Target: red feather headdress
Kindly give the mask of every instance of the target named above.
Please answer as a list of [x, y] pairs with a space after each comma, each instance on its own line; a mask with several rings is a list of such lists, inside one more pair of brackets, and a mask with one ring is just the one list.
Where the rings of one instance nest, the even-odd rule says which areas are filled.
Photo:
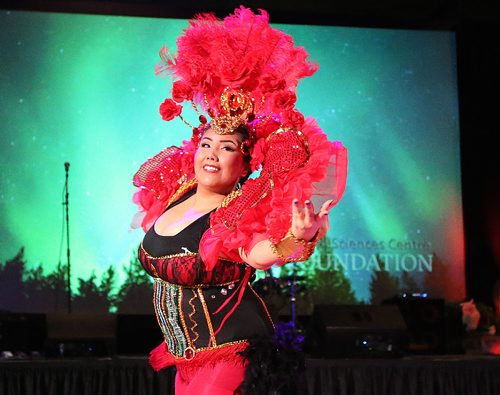
[[[216, 129], [222, 134], [231, 133], [236, 124], [252, 122], [255, 130], [272, 114], [286, 121], [289, 126], [302, 127], [294, 123], [303, 121], [294, 108], [296, 99], [295, 92], [299, 80], [314, 73], [319, 67], [308, 61], [308, 54], [303, 47], [295, 46], [292, 36], [270, 26], [268, 14], [261, 9], [258, 15], [243, 6], [235, 10], [234, 14], [220, 20], [211, 14], [200, 14], [195, 17], [177, 40], [177, 55], [172, 54], [165, 46], [160, 52], [162, 62], [156, 66], [156, 74], [170, 73], [174, 78], [172, 96], [163, 103], [160, 110], [164, 119], [170, 120], [178, 116], [182, 117], [182, 106], [178, 104], [190, 100], [193, 105], [212, 117], [212, 124], [227, 126], [225, 132], [223, 126]], [[202, 115], [200, 120], [203, 125], [206, 121]]]

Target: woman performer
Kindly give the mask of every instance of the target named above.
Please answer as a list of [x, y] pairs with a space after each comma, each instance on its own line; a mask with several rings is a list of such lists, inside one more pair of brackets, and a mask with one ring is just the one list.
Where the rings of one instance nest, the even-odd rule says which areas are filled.
[[[177, 369], [175, 385], [176, 394], [230, 394], [258, 390], [252, 382], [248, 360], [243, 356], [254, 338], [273, 336], [273, 323], [264, 303], [250, 285], [250, 280], [256, 269], [267, 270], [273, 265], [308, 260], [316, 244], [328, 231], [328, 211], [339, 201], [345, 186], [347, 162], [346, 149], [338, 142], [330, 142], [312, 118], [305, 119], [295, 107], [295, 89], [300, 78], [312, 75], [318, 67], [307, 61], [308, 54], [303, 48], [294, 46], [291, 36], [271, 27], [265, 10], [257, 14], [241, 6], [222, 21], [210, 14], [198, 15], [177, 40], [177, 55], [172, 55], [165, 47], [160, 51], [161, 62], [156, 73], [171, 73], [174, 77], [172, 96], [160, 104], [160, 113], [167, 122], [177, 116], [193, 129], [192, 138], [178, 147], [169, 147], [144, 163], [134, 176], [133, 182], [138, 189], [133, 198], [140, 210], [133, 221], [147, 232], [139, 249], [139, 258], [147, 273], [154, 278], [154, 307], [165, 341], [151, 353], [150, 362], [155, 370], [175, 365]], [[189, 102], [199, 115], [200, 126], [192, 127], [182, 115], [184, 101]], [[311, 201], [312, 196], [325, 194], [330, 196], [317, 211]], [[261, 171], [257, 177], [247, 178], [255, 171]], [[209, 115], [210, 121], [199, 110]]]

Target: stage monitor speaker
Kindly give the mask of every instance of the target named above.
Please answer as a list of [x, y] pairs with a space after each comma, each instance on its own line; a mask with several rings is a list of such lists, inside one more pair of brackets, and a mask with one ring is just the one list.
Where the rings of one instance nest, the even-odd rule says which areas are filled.
[[395, 357], [403, 355], [407, 339], [407, 329], [403, 317], [396, 306], [372, 305], [315, 305], [306, 334], [306, 352], [316, 358], [355, 357]]
[[383, 302], [386, 304], [393, 304], [398, 306], [407, 326], [409, 334], [409, 341], [407, 347], [407, 353], [414, 354], [442, 354], [447, 351], [446, 340], [445, 300], [441, 299], [415, 298], [396, 298]]
[[116, 320], [116, 315], [112, 314], [56, 313], [47, 314], [47, 340], [45, 350], [47, 357], [109, 357], [115, 354]]
[[157, 346], [163, 341], [163, 337], [155, 315], [151, 314], [117, 314], [117, 321], [116, 351], [118, 355], [148, 355], [151, 350]]
[[31, 355], [43, 352], [45, 340], [47, 335], [46, 326], [46, 318], [45, 314], [19, 313], [0, 313], [0, 352], [10, 352], [15, 356], [20, 353]]

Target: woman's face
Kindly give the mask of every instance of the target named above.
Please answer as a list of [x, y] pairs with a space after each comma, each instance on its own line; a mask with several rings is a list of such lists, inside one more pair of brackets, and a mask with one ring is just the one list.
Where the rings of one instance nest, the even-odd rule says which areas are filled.
[[199, 185], [219, 194], [228, 194], [233, 191], [239, 179], [248, 173], [248, 165], [243, 154], [240, 149], [241, 139], [238, 134], [226, 135], [220, 135], [209, 129], [203, 133], [198, 149], [195, 154], [194, 163], [195, 174]]

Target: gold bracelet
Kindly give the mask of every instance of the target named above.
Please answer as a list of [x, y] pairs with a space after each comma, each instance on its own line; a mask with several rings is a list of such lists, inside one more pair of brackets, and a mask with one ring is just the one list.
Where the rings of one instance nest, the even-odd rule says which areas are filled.
[[318, 240], [319, 230], [310, 241], [308, 241], [295, 237], [290, 229], [282, 240], [275, 244], [271, 244], [271, 248], [275, 255], [284, 263], [307, 261], [313, 253]]

